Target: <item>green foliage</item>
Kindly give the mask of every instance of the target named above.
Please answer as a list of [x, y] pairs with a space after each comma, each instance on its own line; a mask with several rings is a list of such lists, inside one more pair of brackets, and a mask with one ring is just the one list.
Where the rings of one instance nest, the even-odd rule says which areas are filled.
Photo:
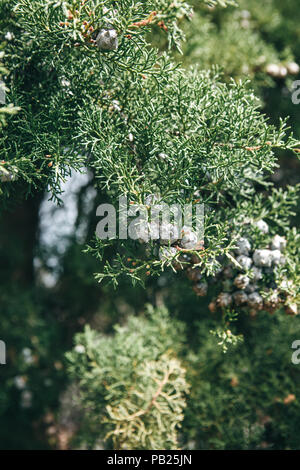
[[297, 50], [297, 42], [296, 25], [291, 23], [296, 16], [297, 4], [294, 0], [289, 0], [288, 7], [290, 15], [286, 16], [286, 5], [284, 9], [281, 1], [269, 0], [263, 4], [265, 8], [261, 8], [261, 3], [255, 0], [250, 2], [242, 0], [238, 2], [240, 8], [230, 8], [222, 12], [218, 9], [210, 10], [205, 9], [201, 4], [195, 4], [193, 21], [189, 25], [185, 25], [183, 29], [186, 29], [187, 39], [183, 50], [185, 63], [190, 64], [198, 63], [205, 69], [217, 63], [224, 71], [226, 79], [232, 77], [236, 78], [247, 77], [252, 79], [252, 84], [261, 94], [261, 87], [266, 86], [270, 87], [274, 86], [274, 80], [267, 75], [266, 70], [267, 65], [272, 63], [286, 65], [293, 57]]
[[294, 340], [299, 337], [299, 319], [278, 315], [272, 316], [261, 312], [256, 318], [245, 318], [239, 326], [239, 332], [246, 332], [243, 343], [234, 348], [230, 347], [225, 355], [216, 345], [214, 337], [208, 338], [205, 332], [209, 324], [209, 320], [202, 318], [198, 325], [198, 346], [190, 355], [190, 363], [187, 369], [190, 373], [188, 377], [191, 387], [183, 429], [185, 433], [185, 446], [200, 449], [299, 449], [298, 423], [299, 405], [298, 393], [299, 383], [299, 374], [297, 368], [291, 361], [293, 351], [291, 347]]
[[79, 381], [80, 391], [80, 402], [85, 409], [86, 429], [87, 435], [82, 440], [90, 445], [94, 434], [94, 442], [100, 438], [105, 440], [112, 439], [115, 449], [145, 449], [176, 448], [178, 427], [183, 418], [183, 410], [185, 406], [185, 393], [189, 389], [185, 380], [185, 371], [176, 357], [178, 335], [182, 339], [183, 331], [182, 326], [171, 320], [165, 310], [161, 309], [155, 312], [150, 308], [148, 313], [152, 317], [147, 319], [130, 317], [126, 326], [116, 326], [114, 337], [105, 337], [86, 327], [84, 334], [78, 334], [75, 339], [76, 347], [67, 356], [70, 362], [70, 370], [72, 377]]
[[[41, 50], [48, 50], [49, 44], [53, 44], [58, 54], [63, 53], [64, 49], [72, 47], [78, 41], [83, 47], [85, 51], [92, 53], [90, 40], [99, 29], [108, 25], [113, 26], [122, 38], [121, 47], [121, 57], [126, 61], [119, 66], [129, 67], [127, 56], [132, 46], [144, 45], [143, 38], [145, 34], [153, 25], [157, 25], [167, 32], [169, 43], [179, 45], [183, 37], [177, 24], [179, 20], [191, 14], [191, 9], [187, 3], [182, 1], [176, 2], [169, 0], [150, 0], [144, 1], [124, 0], [120, 2], [111, 1], [101, 2], [93, 0], [80, 1], [76, 0], [68, 2], [62, 1], [57, 2], [50, 0], [46, 2], [38, 1], [21, 0], [16, 2], [15, 12], [20, 15], [20, 24], [25, 26], [29, 36], [39, 44]], [[112, 61], [120, 59], [120, 53], [112, 55]], [[141, 51], [141, 57], [146, 53]], [[133, 56], [130, 62], [133, 64]]]
[[[7, 61], [13, 74], [10, 83], [12, 98], [21, 106], [22, 110], [6, 132], [4, 138], [5, 145], [1, 152], [11, 167], [17, 170], [19, 178], [28, 183], [28, 189], [48, 186], [51, 190], [54, 198], [59, 198], [61, 185], [70, 174], [71, 169], [80, 170], [88, 163], [89, 157], [78, 151], [84, 152], [82, 143], [76, 139], [77, 130], [82, 120], [82, 110], [99, 94], [99, 83], [111, 80], [111, 75], [126, 72], [141, 76], [146, 73], [162, 76], [173, 68], [163, 57], [160, 61], [161, 67], [156, 69], [157, 53], [153, 50], [146, 48], [145, 31], [149, 28], [138, 27], [131, 31], [129, 26], [149, 14], [159, 5], [162, 9], [155, 17], [167, 24], [170, 41], [177, 41], [176, 17], [188, 14], [190, 10], [181, 2], [177, 7], [170, 2], [138, 2], [126, 1], [118, 3], [119, 10], [113, 10], [114, 19], [110, 24], [115, 27], [120, 35], [120, 47], [116, 53], [100, 53], [91, 38], [85, 38], [82, 28], [87, 20], [94, 36], [103, 23], [110, 21], [113, 2], [107, 2], [106, 6], [97, 2], [74, 2], [69, 5], [65, 2], [10, 2], [11, 11], [6, 3], [2, 5], [7, 16], [14, 19], [13, 30], [14, 40], [7, 44]], [[66, 15], [73, 16], [70, 28], [59, 24], [67, 20]]]
[[[283, 307], [300, 303], [299, 243], [297, 203], [299, 186], [297, 182], [300, 118], [288, 92], [293, 76], [271, 77], [266, 66], [300, 60], [297, 0], [252, 0], [226, 1], [114, 0], [58, 1], [0, 0], [0, 78], [6, 82], [8, 104], [0, 108], [0, 150], [1, 208], [8, 206], [11, 212], [3, 212], [0, 226], [1, 338], [7, 342], [9, 367], [2, 368], [4, 380], [0, 395], [1, 441], [2, 447], [67, 447], [134, 449], [212, 448], [217, 449], [299, 449], [298, 373], [291, 361], [291, 345], [299, 334], [298, 318], [284, 315]], [[97, 223], [96, 206], [104, 201], [117, 205], [119, 195], [127, 195], [128, 201], [148, 210], [147, 198], [154, 196], [168, 203], [203, 203], [205, 238], [202, 249], [178, 250], [171, 257], [159, 258], [160, 242], [141, 243], [131, 240], [93, 240]], [[248, 308], [209, 309], [219, 294], [228, 290], [219, 273], [229, 263], [240, 273], [235, 250], [238, 236], [248, 236], [254, 249], [267, 248], [275, 234], [286, 237], [285, 263], [266, 275], [259, 283], [259, 292], [266, 297], [278, 288], [284, 300], [272, 316], [263, 310], [249, 312]], [[69, 238], [70, 247], [61, 253], [59, 246], [47, 250], [39, 238], [42, 195], [47, 188], [53, 201], [61, 202], [64, 183], [74, 171], [91, 173], [91, 182], [76, 195], [77, 227], [84, 222], [89, 229], [82, 245], [73, 233]], [[70, 416], [76, 411], [75, 398], [67, 394], [58, 413], [59, 398], [67, 378], [63, 360], [75, 333], [75, 348], [67, 354], [71, 391], [79, 385], [80, 397], [77, 405], [85, 416], [81, 424], [67, 422], [67, 440], [59, 422], [64, 411]], [[118, 49], [104, 52], [97, 47], [98, 31], [108, 27], [117, 30]], [[194, 270], [208, 286], [206, 298], [196, 297], [186, 276]], [[42, 285], [44, 270], [53, 264], [53, 254], [59, 258], [60, 265], [52, 268], [58, 278], [54, 287]], [[85, 214], [84, 197], [93, 184], [98, 194]], [[262, 219], [268, 223], [269, 233], [264, 235], [252, 225]], [[110, 280], [116, 289], [112, 292], [108, 283], [96, 284], [93, 273], [98, 281]], [[141, 314], [146, 303], [152, 303], [146, 316]]]
[[[218, 76], [195, 70], [189, 73], [176, 71], [166, 81], [164, 85], [148, 80], [148, 86], [120, 77], [125, 91], [111, 94], [101, 99], [102, 105], [95, 109], [86, 109], [82, 121], [81, 140], [93, 157], [100, 187], [103, 191], [107, 191], [112, 202], [122, 193], [132, 202], [143, 207], [145, 198], [148, 194], [159, 194], [162, 201], [172, 204], [176, 202], [182, 206], [195, 200], [205, 205], [205, 245], [207, 258], [226, 253], [227, 246], [223, 239], [223, 247], [218, 253], [216, 248], [220, 242], [220, 233], [224, 236], [228, 228], [226, 222], [236, 215], [237, 208], [243, 201], [255, 197], [256, 185], [264, 183], [265, 173], [277, 167], [273, 148], [292, 149], [299, 144], [291, 136], [284, 142], [285, 127], [284, 122], [278, 132], [273, 126], [269, 126], [260, 112], [254, 95], [241, 83], [228, 86], [218, 80]], [[132, 262], [132, 252], [141, 252], [136, 247], [137, 243], [128, 241], [128, 248], [113, 241], [96, 240], [94, 251], [102, 253], [103, 246], [115, 246], [118, 254], [115, 264], [107, 263], [105, 269], [97, 276], [99, 280], [110, 276], [116, 285], [118, 276], [124, 273], [135, 281], [144, 279], [147, 272], [155, 274], [164, 267], [155, 254], [155, 244], [149, 244], [151, 250], [143, 256], [134, 255], [136, 266], [125, 261], [129, 258]], [[109, 104], [114, 97], [120, 105], [119, 110], [113, 111]], [[127, 140], [130, 132], [134, 138], [134, 146]], [[125, 100], [128, 93], [132, 96], [132, 101]], [[109, 147], [107, 138], [109, 134]], [[115, 85], [120, 90], [121, 86]]]
[[29, 449], [36, 448], [41, 449], [50, 447], [42, 438], [42, 434], [37, 435], [31, 423], [40, 423], [48, 412], [58, 407], [58, 391], [64, 387], [66, 380], [61, 359], [65, 350], [61, 326], [57, 323], [57, 318], [51, 318], [45, 307], [47, 299], [43, 298], [44, 305], [41, 301], [41, 295], [28, 289], [22, 289], [20, 285], [8, 285], [1, 277], [2, 291], [0, 297], [2, 315], [1, 322], [1, 338], [7, 345], [7, 364], [1, 367], [1, 375], [0, 410], [1, 422], [7, 424], [1, 427], [0, 433], [1, 449], [9, 449], [18, 448]]
[[251, 27], [248, 19], [243, 19], [240, 8], [229, 15], [222, 17], [222, 22], [221, 27], [214, 21], [211, 14], [205, 14], [201, 11], [196, 11], [195, 18], [187, 28], [188, 37], [183, 49], [185, 63], [190, 64], [198, 63], [203, 68], [209, 68], [218, 63], [222, 68], [227, 79], [230, 77], [239, 78], [247, 76], [260, 85], [272, 85], [272, 81], [265, 72], [265, 68], [268, 63], [272, 63], [280, 61], [276, 48], [264, 41], [260, 34], [256, 29]]

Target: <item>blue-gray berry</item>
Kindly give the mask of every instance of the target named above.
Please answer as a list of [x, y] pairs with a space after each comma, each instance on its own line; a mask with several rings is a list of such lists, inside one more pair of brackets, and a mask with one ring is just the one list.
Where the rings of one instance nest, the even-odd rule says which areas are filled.
[[105, 28], [101, 29], [96, 39], [96, 43], [99, 49], [105, 51], [113, 51], [118, 49], [118, 37], [117, 32], [115, 29], [111, 28]]

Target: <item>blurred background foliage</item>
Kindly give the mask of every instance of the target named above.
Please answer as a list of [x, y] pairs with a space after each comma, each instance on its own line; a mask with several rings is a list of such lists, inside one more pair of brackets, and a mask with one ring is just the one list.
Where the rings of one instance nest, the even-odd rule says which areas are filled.
[[[14, 202], [1, 201], [0, 228], [0, 335], [7, 345], [7, 366], [0, 367], [0, 448], [5, 449], [69, 448], [77, 430], [76, 409], [66, 372], [65, 352], [72, 348], [74, 333], [81, 332], [87, 323], [102, 333], [111, 334], [115, 323], [125, 324], [129, 315], [142, 315], [146, 304], [159, 305], [164, 304], [177, 320], [185, 324], [187, 338], [180, 356], [187, 366], [190, 389], [180, 440], [182, 448], [217, 449], [300, 449], [300, 437], [297, 429], [300, 417], [299, 367], [291, 363], [291, 343], [300, 337], [299, 317], [290, 318], [279, 312], [274, 315], [241, 316], [234, 324], [235, 333], [244, 335], [244, 342], [224, 353], [218, 345], [218, 339], [209, 332], [223, 321], [208, 311], [208, 299], [197, 299], [183, 276], [166, 273], [158, 279], [150, 279], [145, 290], [122, 282], [115, 292], [111, 286], [98, 285], [91, 274], [99, 270], [99, 262], [83, 251], [96, 226], [95, 212], [102, 195], [93, 193], [92, 175], [81, 181], [74, 175], [64, 189], [71, 199], [58, 208], [48, 201], [49, 195], [40, 192], [24, 200], [22, 187], [14, 186]], [[290, 88], [296, 78], [290, 75], [280, 78], [271, 77], [266, 71], [267, 64], [285, 64], [290, 61], [300, 62], [300, 9], [298, 0], [238, 0], [238, 7], [207, 6], [194, 0], [194, 18], [181, 25], [186, 35], [182, 56], [174, 50], [174, 57], [187, 67], [198, 63], [201, 68], [220, 67], [225, 81], [250, 78], [249, 84], [260, 98], [271, 121], [277, 124], [279, 117], [290, 116], [289, 123], [296, 137], [300, 138], [300, 108], [292, 104]], [[280, 167], [272, 177], [278, 187], [299, 183], [299, 161], [288, 152], [279, 155]], [[13, 20], [5, 14], [5, 5], [2, 1], [1, 20], [1, 50], [10, 39], [6, 31], [13, 31]], [[168, 46], [159, 29], [154, 26], [150, 41], [163, 50]], [[66, 209], [70, 203], [76, 216], [72, 221]]]

